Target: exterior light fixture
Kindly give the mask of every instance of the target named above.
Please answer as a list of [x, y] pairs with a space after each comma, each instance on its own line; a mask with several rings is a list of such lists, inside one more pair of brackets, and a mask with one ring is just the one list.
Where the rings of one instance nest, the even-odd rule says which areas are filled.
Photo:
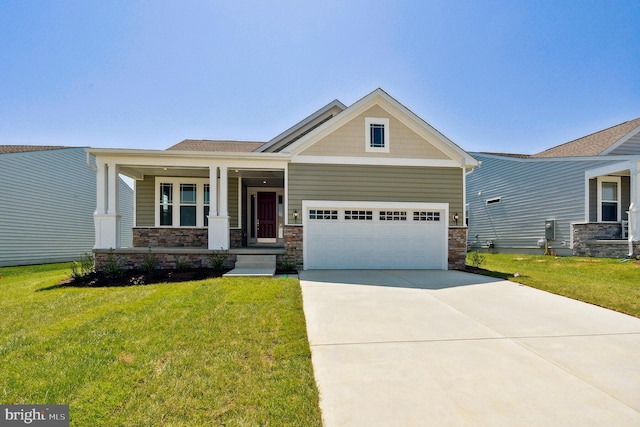
[[453, 220], [454, 220], [456, 225], [458, 225], [459, 216], [457, 212], [453, 214]]
[[263, 184], [267, 184], [267, 180], [263, 180], [262, 182]]
[[295, 224], [296, 223], [297, 223], [298, 218], [299, 214], [297, 210], [294, 210], [293, 215]]

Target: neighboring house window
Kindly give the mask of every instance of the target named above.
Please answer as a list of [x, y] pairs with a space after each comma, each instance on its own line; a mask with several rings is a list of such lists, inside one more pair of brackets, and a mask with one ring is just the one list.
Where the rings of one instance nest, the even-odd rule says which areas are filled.
[[370, 152], [380, 152], [389, 153], [389, 118], [377, 118], [365, 117], [365, 151]]
[[159, 202], [156, 219], [156, 226], [191, 227], [204, 227], [208, 225], [207, 217], [209, 212], [209, 179], [189, 178], [172, 178], [164, 177], [162, 178], [156, 178], [156, 190], [159, 195]]
[[620, 202], [621, 198], [621, 182], [620, 177], [598, 177], [598, 222], [619, 222], [621, 218], [621, 206]]

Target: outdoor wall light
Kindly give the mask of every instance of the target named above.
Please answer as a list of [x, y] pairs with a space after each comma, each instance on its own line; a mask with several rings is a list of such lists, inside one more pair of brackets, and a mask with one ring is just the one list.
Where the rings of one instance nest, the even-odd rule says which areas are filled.
[[297, 223], [298, 218], [299, 214], [297, 210], [294, 210], [293, 215], [295, 223]]
[[456, 225], [458, 225], [459, 216], [457, 212], [453, 214], [453, 220], [454, 220]]

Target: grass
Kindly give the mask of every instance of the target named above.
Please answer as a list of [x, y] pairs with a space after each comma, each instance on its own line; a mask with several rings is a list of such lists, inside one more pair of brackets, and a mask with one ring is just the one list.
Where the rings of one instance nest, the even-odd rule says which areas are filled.
[[[565, 257], [504, 254], [483, 254], [486, 262], [481, 266], [487, 274], [506, 279], [550, 292], [622, 312], [640, 318], [640, 264], [633, 261], [622, 262], [618, 259], [602, 258]], [[513, 277], [517, 272], [520, 277]]]
[[253, 278], [222, 278], [171, 284], [100, 288], [80, 288], [51, 286], [70, 274], [69, 264], [0, 268], [0, 325], [0, 404], [70, 404], [71, 426], [148, 426], [242, 425], [307, 426], [321, 425], [317, 391], [313, 374], [298, 281], [293, 279]]

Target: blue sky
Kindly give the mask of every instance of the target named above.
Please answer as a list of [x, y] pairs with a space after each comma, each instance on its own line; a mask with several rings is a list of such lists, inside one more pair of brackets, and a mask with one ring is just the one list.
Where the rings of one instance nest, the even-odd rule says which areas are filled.
[[640, 116], [640, 1], [370, 1], [324, 1], [106, 0], [1, 0], [0, 5], [0, 144], [25, 144], [164, 149], [186, 138], [251, 140], [266, 141], [336, 98], [349, 105], [379, 86], [467, 151], [494, 151], [532, 153]]

